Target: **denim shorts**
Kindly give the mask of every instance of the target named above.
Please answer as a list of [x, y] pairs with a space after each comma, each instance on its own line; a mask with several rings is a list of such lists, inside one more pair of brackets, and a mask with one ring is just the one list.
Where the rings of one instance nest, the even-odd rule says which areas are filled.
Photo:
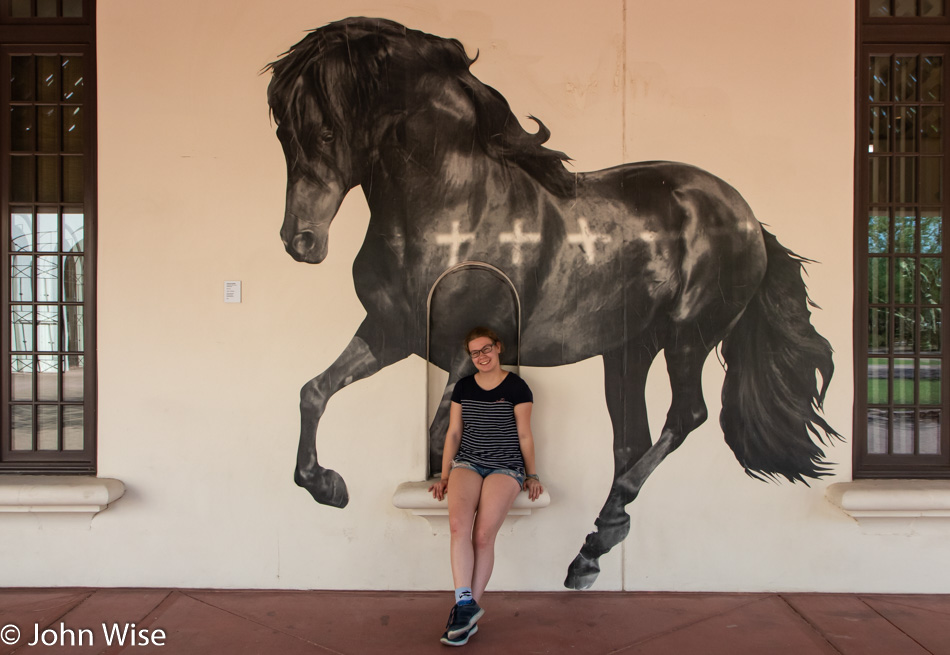
[[505, 468], [496, 468], [474, 464], [462, 461], [453, 461], [453, 468], [461, 468], [471, 470], [479, 474], [484, 478], [491, 474], [502, 474], [510, 476], [518, 482], [519, 486], [523, 487], [525, 480], [525, 474], [513, 469]]

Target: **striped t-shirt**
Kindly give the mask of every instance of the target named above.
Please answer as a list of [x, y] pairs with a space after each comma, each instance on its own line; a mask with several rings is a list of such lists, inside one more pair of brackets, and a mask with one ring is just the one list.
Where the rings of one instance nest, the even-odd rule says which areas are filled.
[[525, 467], [520, 445], [514, 413], [514, 405], [533, 401], [533, 396], [527, 384], [516, 374], [509, 372], [499, 385], [488, 391], [478, 386], [473, 375], [460, 379], [453, 390], [452, 401], [461, 404], [463, 428], [459, 450], [454, 460], [494, 468], [508, 468], [524, 474]]

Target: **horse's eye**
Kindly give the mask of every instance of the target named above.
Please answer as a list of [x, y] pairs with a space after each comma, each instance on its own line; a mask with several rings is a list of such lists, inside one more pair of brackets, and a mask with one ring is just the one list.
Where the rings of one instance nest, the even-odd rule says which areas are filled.
[[329, 143], [333, 141], [334, 137], [334, 133], [328, 129], [324, 129], [320, 134], [320, 139], [325, 143]]

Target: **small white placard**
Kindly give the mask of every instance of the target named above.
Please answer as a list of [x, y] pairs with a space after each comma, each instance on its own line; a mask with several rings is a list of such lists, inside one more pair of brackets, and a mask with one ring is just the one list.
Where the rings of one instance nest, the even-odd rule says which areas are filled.
[[224, 281], [224, 303], [240, 303], [242, 295], [241, 286], [241, 281]]

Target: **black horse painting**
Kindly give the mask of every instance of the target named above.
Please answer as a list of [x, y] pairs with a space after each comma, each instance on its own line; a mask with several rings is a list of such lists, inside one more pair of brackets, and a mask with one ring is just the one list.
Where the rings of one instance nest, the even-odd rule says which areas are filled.
[[[450, 372], [443, 402], [430, 430], [431, 440], [441, 445], [451, 389], [471, 364], [459, 341], [473, 324], [510, 324], [510, 307], [493, 304], [486, 286], [465, 284], [463, 278], [439, 293], [446, 310], [440, 336], [427, 348], [427, 296], [440, 274], [461, 261], [485, 262], [510, 278], [521, 304], [520, 364], [538, 367], [560, 366], [600, 355], [604, 364], [606, 402], [613, 429], [614, 481], [595, 525], [567, 572], [566, 587], [589, 588], [599, 572], [599, 558], [626, 537], [631, 521], [626, 511], [653, 470], [708, 417], [700, 380], [705, 359], [720, 344], [726, 368], [720, 422], [725, 438], [745, 472], [756, 478], [802, 481], [828, 474], [821, 445], [838, 435], [819, 414], [833, 370], [831, 345], [812, 327], [801, 258], [784, 248], [758, 221], [740, 194], [723, 180], [691, 165], [667, 162], [632, 163], [594, 172], [570, 172], [565, 154], [543, 147], [551, 134], [538, 119], [535, 134], [524, 130], [501, 94], [472, 76], [470, 59], [459, 41], [412, 30], [386, 19], [349, 18], [312, 31], [270, 66], [268, 101], [287, 163], [286, 207], [280, 234], [287, 252], [297, 261], [318, 264], [328, 255], [328, 229], [347, 192], [360, 185], [371, 213], [365, 239], [353, 265], [354, 287], [367, 316], [337, 360], [301, 388], [299, 446], [294, 480], [321, 504], [344, 508], [349, 496], [342, 476], [318, 463], [315, 433], [330, 398], [341, 389], [415, 353]], [[673, 397], [662, 432], [654, 442], [649, 432], [645, 394], [648, 369], [661, 350], [665, 356]]]

